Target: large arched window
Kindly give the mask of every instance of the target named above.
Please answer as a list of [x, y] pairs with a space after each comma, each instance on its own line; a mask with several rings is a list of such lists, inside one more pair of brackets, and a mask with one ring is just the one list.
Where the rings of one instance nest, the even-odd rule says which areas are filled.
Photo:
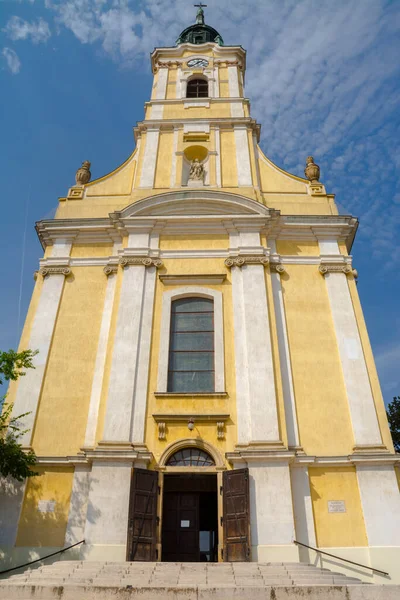
[[208, 97], [208, 81], [205, 79], [195, 78], [197, 79], [192, 79], [187, 82], [187, 86], [186, 97], [189, 98], [201, 98]]
[[187, 297], [173, 301], [171, 307], [170, 337], [168, 371], [168, 392], [214, 392], [214, 303], [212, 299], [197, 297]]
[[167, 466], [182, 467], [192, 466], [199, 467], [207, 467], [216, 465], [213, 458], [206, 452], [198, 448], [185, 448], [174, 453], [168, 460], [166, 464]]

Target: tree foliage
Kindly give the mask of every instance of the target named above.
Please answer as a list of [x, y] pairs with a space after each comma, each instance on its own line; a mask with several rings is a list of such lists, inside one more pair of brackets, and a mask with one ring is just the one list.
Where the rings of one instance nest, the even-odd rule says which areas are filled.
[[394, 445], [396, 452], [400, 452], [400, 396], [394, 397], [392, 402], [388, 404], [387, 416]]
[[[31, 450], [25, 452], [18, 440], [26, 433], [21, 427], [20, 420], [30, 413], [26, 413], [13, 417], [12, 414], [13, 405], [4, 403], [5, 395], [0, 405], [3, 404], [0, 416], [0, 474], [5, 477], [10, 476], [21, 482], [26, 478], [39, 474], [31, 469], [36, 463], [37, 459], [35, 453]], [[8, 352], [0, 351], [0, 385], [9, 380], [16, 380], [20, 377], [25, 375], [25, 369], [34, 368], [33, 359], [38, 351], [26, 350], [18, 353], [10, 349]]]

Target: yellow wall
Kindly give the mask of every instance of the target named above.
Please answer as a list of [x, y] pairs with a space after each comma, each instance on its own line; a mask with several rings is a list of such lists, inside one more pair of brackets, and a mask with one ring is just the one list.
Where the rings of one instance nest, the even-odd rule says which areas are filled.
[[[316, 531], [317, 546], [322, 547], [359, 547], [368, 545], [359, 492], [356, 472], [354, 467], [330, 467], [328, 468], [309, 468], [311, 494]], [[344, 501], [346, 509], [345, 513], [328, 513], [328, 501]]]
[[[145, 442], [157, 461], [167, 446], [181, 438], [201, 438], [218, 448], [222, 455], [233, 448], [236, 442], [236, 398], [234, 356], [233, 317], [230, 273], [227, 273], [227, 279], [223, 284], [206, 286], [223, 293], [223, 300], [225, 359], [225, 380], [227, 397], [211, 398], [180, 397], [156, 398], [154, 394], [157, 389], [158, 363], [163, 292], [171, 290], [182, 286], [165, 286], [157, 279], [150, 365], [148, 403], [147, 408]], [[186, 423], [168, 424], [167, 439], [162, 441], [158, 439], [158, 428], [152, 416], [153, 413], [185, 413], [207, 413], [205, 412], [230, 414], [230, 419], [226, 428], [226, 436], [224, 440], [217, 440], [217, 431], [216, 424], [196, 423], [195, 428], [191, 433], [188, 429]], [[164, 263], [165, 267], [160, 274], [188, 274], [199, 273], [203, 274], [226, 273], [226, 268], [222, 259], [195, 259], [191, 260], [179, 259], [170, 260], [166, 259]]]
[[312, 241], [308, 242], [304, 241], [300, 242], [285, 240], [277, 240], [276, 246], [278, 254], [295, 256], [296, 255], [311, 256], [319, 256], [320, 252], [319, 249], [319, 245], [317, 241], [313, 242]]
[[70, 256], [73, 258], [80, 258], [103, 257], [108, 257], [113, 254], [113, 245], [109, 244], [74, 244], [71, 250]]
[[101, 267], [74, 267], [72, 276], [66, 279], [52, 343], [33, 437], [33, 447], [38, 455], [75, 455], [83, 445], [101, 320], [107, 279]]
[[[164, 236], [160, 237], [160, 249], [165, 250], [179, 250], [183, 249], [187, 250], [196, 249], [227, 249], [229, 245], [229, 237], [224, 235], [210, 235], [206, 236], [193, 234], [194, 235], [180, 236]], [[226, 271], [225, 265], [222, 272]]]
[[236, 163], [236, 148], [234, 132], [230, 131], [220, 130], [220, 139], [222, 164], [221, 172], [222, 170], [222, 187], [234, 187], [238, 185], [238, 179]]
[[[64, 547], [65, 534], [68, 517], [73, 478], [73, 467], [50, 467], [46, 469], [40, 467], [35, 469], [42, 474], [37, 477], [33, 477], [28, 480], [19, 525], [16, 542], [16, 546], [51, 547]], [[54, 512], [41, 512], [38, 507], [39, 500], [56, 501]]]
[[354, 445], [348, 405], [344, 384], [341, 366], [325, 282], [316, 265], [287, 265], [287, 272], [281, 278], [286, 315], [297, 412], [300, 432], [300, 441], [307, 454], [332, 455], [351, 453]]

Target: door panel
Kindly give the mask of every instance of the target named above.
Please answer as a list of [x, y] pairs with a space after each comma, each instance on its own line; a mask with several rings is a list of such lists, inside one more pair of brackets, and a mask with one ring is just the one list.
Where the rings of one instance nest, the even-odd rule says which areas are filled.
[[158, 478], [158, 472], [135, 468], [132, 474], [128, 526], [127, 555], [127, 561], [152, 561], [156, 560], [156, 530], [157, 508]]
[[223, 520], [224, 542], [224, 550], [223, 557], [225, 562], [246, 561], [251, 561], [250, 520], [249, 483], [249, 470], [246, 468], [223, 472]]
[[194, 562], [199, 560], [199, 493], [192, 494], [185, 492], [164, 492], [163, 517], [162, 546], [162, 561], [173, 561]]

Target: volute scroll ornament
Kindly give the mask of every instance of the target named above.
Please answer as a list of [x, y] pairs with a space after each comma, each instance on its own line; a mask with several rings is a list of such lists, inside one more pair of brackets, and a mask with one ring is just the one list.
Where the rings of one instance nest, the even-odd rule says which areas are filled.
[[314, 159], [312, 156], [308, 156], [306, 162], [306, 166], [304, 172], [307, 179], [313, 184], [318, 183], [320, 176], [320, 167], [316, 164], [314, 163]]
[[270, 266], [270, 270], [271, 272], [275, 272], [281, 274], [285, 273], [285, 267], [280, 263], [271, 263]]
[[85, 185], [89, 182], [91, 178], [91, 174], [90, 169], [91, 163], [88, 161], [84, 161], [81, 167], [77, 170], [75, 178], [77, 186], [81, 186]]
[[44, 278], [51, 275], [58, 275], [60, 274], [65, 276], [65, 277], [69, 276], [72, 272], [70, 268], [65, 266], [45, 266], [47, 267], [42, 267], [39, 271], [39, 272], [42, 276]]
[[131, 266], [140, 266], [151, 267], [162, 268], [163, 264], [162, 260], [157, 258], [143, 257], [138, 257], [126, 256], [119, 259], [119, 264], [124, 268]]
[[231, 257], [227, 258], [224, 262], [226, 267], [230, 268], [234, 267], [238, 267], [240, 268], [245, 265], [250, 264], [259, 264], [266, 267], [269, 263], [269, 258], [265, 256], [253, 256], [249, 255], [247, 256], [241, 256]]

